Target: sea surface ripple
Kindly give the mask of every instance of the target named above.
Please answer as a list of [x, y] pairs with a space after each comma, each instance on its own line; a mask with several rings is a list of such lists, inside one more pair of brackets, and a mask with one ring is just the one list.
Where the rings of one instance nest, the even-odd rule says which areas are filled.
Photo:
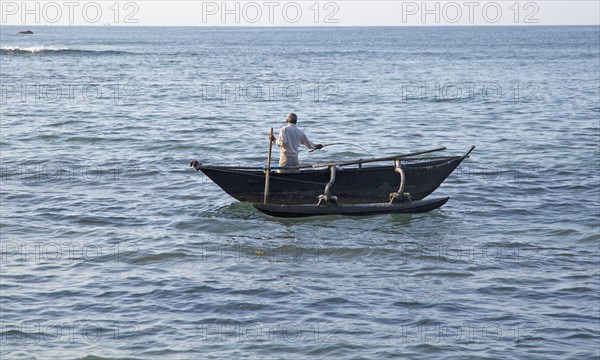
[[[2, 92], [0, 132], [1, 168], [0, 337], [1, 359], [165, 359], [225, 358], [229, 359], [368, 358], [597, 359], [600, 355], [600, 189], [600, 39], [598, 27], [302, 28], [192, 28], [38, 27], [33, 36], [16, 36], [17, 27], [0, 27]], [[313, 141], [354, 143], [379, 156], [447, 145], [447, 154], [461, 154], [474, 143], [478, 148], [433, 195], [452, 197], [445, 207], [427, 214], [345, 218], [274, 219], [256, 212], [252, 206], [236, 201], [200, 173], [188, 168], [191, 159], [214, 164], [263, 164], [266, 157], [268, 128], [281, 126], [287, 112], [299, 114], [299, 124]], [[301, 155], [303, 163], [366, 157], [360, 147], [340, 145]]]

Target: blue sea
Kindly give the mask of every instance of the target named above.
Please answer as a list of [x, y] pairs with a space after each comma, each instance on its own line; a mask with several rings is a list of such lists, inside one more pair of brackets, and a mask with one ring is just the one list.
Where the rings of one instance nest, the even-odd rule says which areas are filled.
[[[599, 359], [600, 353], [600, 28], [596, 27], [375, 27], [353, 28], [33, 27], [34, 35], [15, 35], [22, 27], [0, 27], [0, 148], [1, 152], [0, 261], [0, 358], [5, 359], [295, 359], [307, 358], [382, 359]], [[473, 144], [477, 148], [432, 196], [451, 196], [446, 206], [426, 214], [280, 219], [266, 216], [230, 197], [208, 178], [188, 166], [193, 158], [205, 164], [265, 164], [269, 129], [281, 127], [288, 112], [298, 113], [298, 124], [315, 143], [345, 143], [299, 154], [302, 163], [382, 156], [446, 146], [445, 155], [461, 155]]]

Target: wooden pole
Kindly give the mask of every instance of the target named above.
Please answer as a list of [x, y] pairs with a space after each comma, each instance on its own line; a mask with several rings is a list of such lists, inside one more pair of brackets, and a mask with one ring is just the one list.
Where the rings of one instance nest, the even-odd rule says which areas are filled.
[[269, 141], [269, 145], [267, 163], [265, 178], [265, 183], [264, 196], [263, 200], [264, 204], [267, 204], [268, 200], [269, 188], [270, 166], [271, 166], [272, 144], [271, 138], [273, 135], [273, 128], [270, 128]]
[[420, 155], [434, 152], [446, 150], [446, 147], [439, 148], [421, 151], [411, 153], [401, 154], [392, 156], [360, 160], [356, 160], [343, 162], [333, 162], [316, 164], [308, 165], [302, 165], [295, 167], [289, 167], [290, 169], [297, 168], [295, 169], [304, 168], [315, 168], [320, 167], [341, 166], [357, 164], [363, 164], [368, 163], [385, 161], [392, 160]]

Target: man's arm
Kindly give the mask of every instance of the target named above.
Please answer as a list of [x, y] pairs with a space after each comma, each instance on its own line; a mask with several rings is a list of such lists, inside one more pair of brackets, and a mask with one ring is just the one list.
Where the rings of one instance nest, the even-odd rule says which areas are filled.
[[278, 147], [282, 147], [284, 143], [283, 138], [283, 129], [284, 128], [280, 129], [278, 137], [276, 138], [272, 135], [270, 136], [270, 140], [271, 142], [275, 142]]
[[316, 145], [310, 141], [306, 135], [304, 134], [302, 138], [302, 139], [301, 143], [306, 147], [313, 150], [320, 149], [323, 147], [321, 144], [316, 144]]
[[276, 142], [277, 146], [281, 148], [281, 147], [285, 147], [285, 145], [286, 141], [284, 140], [285, 136], [284, 132], [284, 128], [281, 128], [279, 132], [278, 138], [277, 138]]

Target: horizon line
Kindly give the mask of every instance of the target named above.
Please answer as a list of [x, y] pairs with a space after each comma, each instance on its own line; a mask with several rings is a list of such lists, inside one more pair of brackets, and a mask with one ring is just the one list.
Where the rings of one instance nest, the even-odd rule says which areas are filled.
[[168, 27], [177, 28], [243, 28], [357, 28], [380, 27], [398, 28], [411, 27], [423, 27], [440, 28], [444, 27], [448, 28], [457, 27], [546, 27], [569, 26], [584, 26], [586, 27], [597, 26], [600, 32], [600, 23], [596, 24], [499, 24], [464, 24], [424, 25], [358, 25], [164, 25], [108, 24], [53, 24], [36, 24], [28, 25], [0, 24], [0, 29], [7, 26], [14, 27], [98, 27], [116, 27], [123, 28], [160, 27], [164, 28]]

